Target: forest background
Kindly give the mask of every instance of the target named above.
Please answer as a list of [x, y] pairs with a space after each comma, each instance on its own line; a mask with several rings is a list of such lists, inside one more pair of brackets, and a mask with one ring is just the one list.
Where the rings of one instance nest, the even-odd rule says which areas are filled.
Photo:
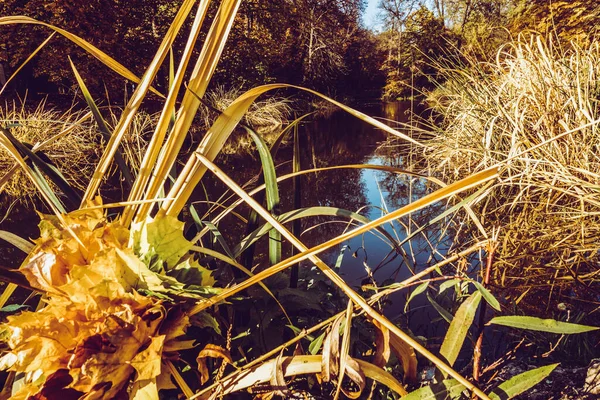
[[[369, 28], [363, 20], [367, 4], [365, 0], [247, 0], [242, 3], [226, 47], [211, 85], [244, 90], [263, 83], [280, 82], [303, 85], [342, 99], [379, 98], [392, 100], [413, 95], [437, 80], [436, 66], [443, 62], [460, 63], [459, 51], [472, 51], [481, 59], [495, 56], [498, 47], [523, 30], [529, 29], [544, 33], [554, 30], [563, 40], [585, 40], [593, 35], [600, 17], [600, 11], [594, 0], [559, 1], [537, 0], [383, 0], [378, 3], [375, 30]], [[54, 25], [85, 38], [108, 54], [118, 54], [121, 63], [140, 75], [150, 61], [180, 3], [174, 0], [133, 0], [129, 1], [97, 0], [82, 2], [66, 0], [5, 0], [0, 5], [0, 15], [26, 15]], [[115, 93], [115, 89], [131, 91], [123, 79], [62, 37], [55, 36], [48, 47], [29, 62], [11, 86], [21, 94], [26, 90], [31, 94], [71, 94], [78, 89], [71, 71], [63, 66], [65, 53], [70, 56], [93, 93]], [[3, 66], [5, 79], [49, 36], [48, 30], [41, 26], [0, 26], [0, 62]], [[164, 67], [157, 79], [157, 89], [163, 89], [168, 79], [168, 68]], [[179, 40], [173, 49], [177, 54], [182, 51], [184, 42]]]

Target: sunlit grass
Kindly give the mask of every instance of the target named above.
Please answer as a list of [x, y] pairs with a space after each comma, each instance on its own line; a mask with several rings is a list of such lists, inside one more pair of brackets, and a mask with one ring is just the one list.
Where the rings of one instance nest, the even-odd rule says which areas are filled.
[[[66, 175], [73, 186], [79, 189], [84, 189], [95, 166], [93, 161], [98, 155], [98, 136], [88, 120], [82, 120], [86, 112], [72, 110], [58, 111], [47, 106], [45, 102], [41, 102], [33, 109], [25, 100], [20, 104], [14, 101], [0, 108], [0, 123], [3, 127], [12, 126], [11, 131], [17, 139], [30, 145], [34, 149], [42, 151], [54, 165]], [[2, 191], [12, 198], [17, 198], [23, 200], [31, 200], [36, 194], [36, 187], [30, 184], [28, 179], [24, 172], [17, 168], [14, 159], [6, 149], [0, 147], [0, 179], [3, 183]]]
[[493, 276], [495, 282], [504, 286], [536, 284], [549, 285], [595, 281], [600, 247], [600, 221], [598, 212], [600, 183], [598, 145], [599, 140], [600, 46], [596, 40], [584, 48], [573, 44], [559, 44], [554, 39], [531, 35], [522, 35], [515, 41], [504, 46], [499, 52], [495, 61], [488, 63], [470, 59], [464, 68], [453, 67], [441, 69], [445, 82], [429, 98], [443, 119], [426, 157], [431, 170], [445, 179], [456, 179], [493, 165], [502, 166], [501, 178], [476, 207], [487, 226], [500, 229], [498, 257]]
[[[198, 147], [189, 155], [180, 152], [196, 118], [239, 7], [241, 0], [222, 0], [197, 60], [193, 53], [210, 1], [200, 1], [178, 67], [172, 69], [169, 93], [165, 93], [163, 109], [157, 119], [141, 115], [141, 104], [152, 91], [153, 81], [196, 2], [185, 0], [142, 78], [132, 77], [128, 69], [84, 40], [54, 27], [50, 27], [79, 45], [115, 71], [139, 84], [117, 119], [78, 208], [68, 214], [38, 169], [43, 163], [29, 163], [6, 127], [0, 137], [0, 145], [6, 148], [43, 195], [56, 215], [42, 218], [40, 237], [20, 269], [30, 285], [47, 296], [37, 312], [24, 311], [8, 318], [6, 348], [0, 363], [3, 369], [25, 373], [18, 396], [25, 398], [57, 388], [102, 399], [122, 395], [134, 399], [159, 399], [159, 389], [173, 389], [192, 397], [209, 390], [214, 397], [268, 381], [270, 395], [298, 395], [285, 378], [303, 374], [318, 375], [315, 386], [331, 381], [330, 397], [346, 396], [356, 398], [367, 392], [367, 378], [380, 383], [390, 396], [407, 394], [406, 386], [417, 377], [417, 354], [435, 365], [455, 392], [467, 391], [484, 400], [489, 396], [453, 367], [482, 299], [499, 312], [500, 304], [486, 288], [464, 276], [457, 277], [464, 302], [458, 307], [439, 354], [426, 347], [423, 342], [385, 317], [375, 304], [382, 296], [417, 285], [424, 289], [435, 279], [426, 276], [490, 244], [487, 239], [365, 299], [322, 260], [322, 253], [348, 240], [444, 200], [459, 198], [465, 192], [495, 181], [498, 175], [497, 161], [446, 183], [436, 180], [439, 187], [420, 199], [410, 199], [401, 207], [372, 221], [352, 217], [363, 224], [309, 248], [280, 220], [278, 179], [271, 150], [261, 137], [249, 131], [260, 154], [264, 184], [266, 206], [214, 163], [231, 135], [261, 95], [283, 88], [303, 90], [328, 102], [421, 150], [425, 144], [376, 120], [315, 91], [283, 84], [269, 84], [252, 89], [234, 98], [204, 133]], [[307, 259], [332, 286], [327, 296], [345, 295], [338, 313], [310, 332], [328, 329], [311, 341], [313, 355], [297, 355], [290, 346], [306, 336], [283, 309], [286, 326], [298, 335], [283, 346], [274, 345], [253, 363], [247, 358], [256, 352], [233, 343], [234, 314], [244, 291], [258, 285], [281, 306], [266, 280]], [[246, 212], [235, 208], [243, 203], [268, 227], [257, 234], [269, 238], [270, 256], [251, 260], [256, 273], [241, 265], [227, 241], [230, 232], [220, 229], [218, 216], [208, 220], [199, 217], [189, 202], [196, 190], [208, 179], [217, 179], [235, 194], [236, 201], [218, 206], [225, 214]], [[102, 206], [100, 191], [113, 170], [115, 159], [130, 131], [135, 131], [137, 117], [142, 117], [138, 130], [146, 132], [149, 123], [152, 133], [148, 144], [136, 143], [132, 158], [145, 147], [132, 187], [118, 204]], [[350, 346], [355, 324], [364, 324], [378, 333], [371, 344], [376, 358], [366, 360]], [[402, 382], [384, 369], [393, 350], [402, 365]], [[555, 366], [549, 366], [519, 386], [519, 392], [527, 389], [549, 374]], [[184, 210], [199, 233], [191, 240], [184, 236], [186, 224], [179, 219]], [[451, 212], [464, 208], [477, 226], [483, 225], [469, 207], [474, 197], [467, 197]], [[0, 18], [0, 24], [36, 22], [23, 17]], [[0, 298], [0, 307], [6, 304], [16, 286], [9, 285]], [[260, 120], [280, 119], [281, 106]], [[287, 258], [282, 255], [281, 245], [295, 248], [295, 254]], [[249, 336], [269, 320], [247, 326]], [[103, 209], [119, 209], [118, 216], [109, 219]], [[242, 369], [248, 370], [249, 380], [238, 379]], [[339, 210], [336, 215], [353, 216], [350, 210]], [[507, 394], [518, 394], [509, 382]], [[294, 174], [304, 173], [297, 162]], [[188, 158], [181, 169], [176, 161]], [[465, 292], [469, 285], [475, 288], [472, 294]], [[230, 266], [244, 273], [236, 276]]]

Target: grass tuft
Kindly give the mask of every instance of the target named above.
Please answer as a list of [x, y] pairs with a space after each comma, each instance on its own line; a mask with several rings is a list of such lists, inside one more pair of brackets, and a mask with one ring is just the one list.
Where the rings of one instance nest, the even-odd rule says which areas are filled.
[[[274, 129], [286, 124], [293, 110], [290, 104], [290, 100], [274, 96], [266, 98], [262, 100], [254, 102], [244, 117], [245, 123], [256, 128], [267, 128]], [[223, 86], [219, 86], [214, 90], [207, 93], [205, 100], [211, 107], [221, 112], [225, 110], [229, 105], [244, 92], [238, 88], [233, 88], [227, 89]], [[207, 127], [212, 126], [213, 114], [206, 106], [202, 113]]]
[[494, 278], [498, 285], [552, 285], [594, 279], [600, 248], [600, 219], [598, 193], [600, 189], [599, 123], [600, 75], [600, 44], [597, 40], [582, 48], [576, 44], [560, 45], [552, 39], [534, 35], [522, 36], [500, 49], [494, 62], [486, 63], [467, 57], [467, 64], [462, 68], [446, 68], [441, 71], [445, 83], [428, 97], [443, 120], [425, 152], [429, 168], [445, 180], [453, 180], [496, 165], [503, 166], [501, 178], [478, 205], [477, 210], [487, 227], [500, 227], [500, 244]]
[[[77, 123], [86, 113], [72, 109], [62, 112], [57, 111], [51, 108], [43, 101], [34, 108], [29, 107], [23, 102], [19, 104], [13, 101], [12, 103], [5, 103], [4, 107], [0, 107], [0, 125], [8, 128], [16, 139], [35, 148], [41, 144], [45, 143], [40, 149], [59, 170], [63, 172], [71, 186], [80, 189], [84, 189], [94, 168], [93, 159], [98, 150], [96, 139], [98, 135], [89, 123]], [[36, 187], [30, 184], [29, 179], [21, 169], [17, 169], [6, 182], [3, 190], [8, 196], [26, 201], [31, 200], [36, 194]], [[0, 148], [0, 164], [1, 178], [15, 167], [15, 160], [4, 148]], [[68, 128], [72, 128], [68, 134], [59, 135]]]

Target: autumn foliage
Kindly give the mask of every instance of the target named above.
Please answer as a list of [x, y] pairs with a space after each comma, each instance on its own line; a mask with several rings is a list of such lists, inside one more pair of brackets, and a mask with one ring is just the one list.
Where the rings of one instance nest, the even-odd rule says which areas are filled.
[[24, 383], [13, 399], [40, 399], [74, 396], [88, 399], [117, 397], [144, 398], [146, 392], [173, 387], [162, 359], [176, 358], [176, 351], [192, 348], [194, 340], [181, 340], [191, 322], [179, 304], [171, 298], [183, 284], [171, 277], [153, 272], [133, 249], [142, 247], [155, 269], [164, 268], [174, 271], [193, 268], [197, 274], [204, 274], [203, 284], [209, 285], [214, 282], [207, 271], [189, 259], [181, 263], [177, 262], [187, 250], [177, 242], [186, 242], [177, 224], [170, 220], [151, 221], [130, 232], [116, 221], [108, 223], [100, 209], [94, 208], [65, 215], [64, 226], [56, 217], [43, 216], [40, 225], [41, 235], [22, 269], [32, 287], [46, 294], [45, 306], [36, 312], [26, 312], [10, 317], [2, 327], [2, 333], [10, 350], [0, 360], [0, 368], [25, 373]]

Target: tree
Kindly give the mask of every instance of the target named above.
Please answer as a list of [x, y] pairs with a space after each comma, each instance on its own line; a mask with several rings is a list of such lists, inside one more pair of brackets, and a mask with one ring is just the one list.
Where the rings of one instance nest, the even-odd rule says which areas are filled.
[[[20, 0], [6, 0], [0, 7], [0, 15], [25, 15], [63, 28], [87, 40], [116, 59], [134, 72], [141, 75], [144, 71], [177, 10], [178, 2], [174, 0], [134, 0], [126, 1], [104, 0], [93, 0], [82, 2], [71, 0], [55, 0], [51, 1], [39, 0], [24, 1]], [[103, 92], [105, 87], [112, 89], [123, 87], [123, 79], [114, 73], [66, 39], [57, 35], [36, 57], [24, 73], [32, 77], [42, 78], [61, 90], [68, 90], [76, 85], [68, 65], [67, 56], [71, 57], [90, 88], [96, 92]], [[48, 28], [25, 25], [12, 25], [0, 27], [5, 48], [5, 58], [11, 70], [19, 66], [51, 32]]]
[[[246, 88], [275, 80], [304, 85], [327, 91], [335, 86], [335, 82], [350, 74], [349, 65], [358, 66], [349, 50], [361, 40], [370, 41], [360, 27], [360, 16], [364, 6], [364, 0], [243, 0], [219, 65], [212, 83]], [[71, 0], [6, 0], [0, 4], [0, 15], [26, 15], [61, 27], [82, 37], [115, 58], [139, 76], [143, 73], [180, 5], [180, 0], [93, 0], [82, 2]], [[42, 90], [51, 91], [76, 89], [66, 56], [70, 56], [95, 96], [103, 93], [106, 86], [111, 94], [123, 88], [124, 80], [67, 40], [57, 35], [21, 75], [22, 88], [28, 86], [36, 90], [51, 84]], [[47, 28], [28, 26], [2, 26], [0, 32], [5, 62], [12, 70], [22, 63], [51, 32]], [[166, 89], [168, 72], [166, 66], [159, 74], [154, 85], [160, 89]], [[208, 17], [215, 14], [219, 2], [212, 2]], [[176, 41], [174, 48], [176, 58], [184, 44]], [[207, 24], [198, 42], [199, 47], [208, 28]]]
[[452, 32], [446, 28], [441, 18], [436, 17], [432, 11], [422, 5], [402, 19], [397, 18], [403, 13], [397, 13], [388, 19], [395, 22], [381, 36], [383, 41], [387, 46], [388, 55], [382, 68], [387, 73], [387, 79], [383, 98], [389, 100], [410, 95], [415, 88], [417, 93], [422, 89], [429, 86], [431, 79], [435, 79], [436, 65], [441, 59], [450, 55], [450, 50], [456, 39]]
[[552, 33], [566, 41], [575, 40], [585, 42], [599, 33], [600, 21], [600, 9], [597, 0], [582, 0], [560, 1], [532, 0], [528, 1], [517, 0], [509, 14], [510, 18], [509, 28], [512, 32], [517, 33], [527, 29], [531, 29], [544, 34]]

